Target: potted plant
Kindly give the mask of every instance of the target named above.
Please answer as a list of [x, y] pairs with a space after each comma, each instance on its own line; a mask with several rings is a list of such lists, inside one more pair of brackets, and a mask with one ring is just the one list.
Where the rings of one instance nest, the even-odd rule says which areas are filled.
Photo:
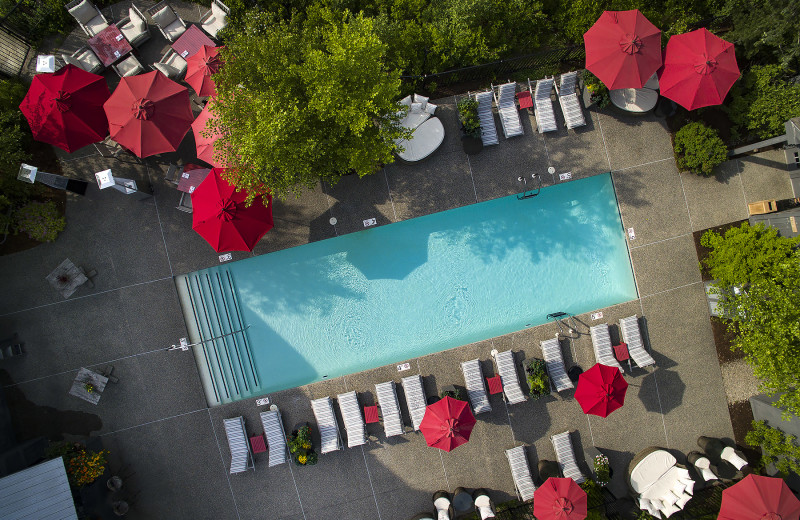
[[48, 453], [49, 457], [61, 456], [64, 460], [66, 472], [71, 485], [76, 488], [80, 488], [93, 482], [103, 474], [106, 469], [108, 450], [103, 449], [98, 452], [88, 450], [85, 445], [78, 443], [57, 443], [50, 446]]
[[528, 364], [526, 368], [527, 380], [530, 390], [530, 396], [535, 399], [538, 399], [550, 393], [550, 385], [549, 378], [547, 374], [545, 362], [542, 359], [534, 358]]
[[311, 429], [309, 425], [305, 424], [292, 432], [289, 447], [293, 461], [298, 465], [313, 465], [317, 463], [318, 457], [313, 447], [311, 436]]
[[611, 469], [608, 457], [598, 452], [593, 459], [593, 465], [596, 482], [601, 486], [606, 486], [610, 482], [611, 476]]
[[442, 399], [447, 396], [457, 400], [465, 400], [465, 397], [462, 392], [461, 388], [451, 385], [444, 388], [440, 395]]
[[85, 389], [87, 393], [91, 394], [94, 393], [95, 389], [94, 385], [91, 383], [84, 383], [84, 389]]
[[482, 149], [481, 132], [481, 127], [478, 115], [478, 102], [472, 97], [467, 97], [458, 101], [457, 106], [460, 123], [461, 121], [462, 142], [465, 152], [471, 155], [477, 153]]

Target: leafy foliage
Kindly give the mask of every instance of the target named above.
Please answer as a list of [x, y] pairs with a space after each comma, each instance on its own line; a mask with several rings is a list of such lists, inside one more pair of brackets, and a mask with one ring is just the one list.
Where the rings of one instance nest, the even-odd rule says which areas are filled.
[[103, 474], [107, 460], [108, 450], [101, 450], [98, 452], [89, 451], [83, 444], [77, 443], [57, 443], [50, 446], [48, 450], [48, 457], [55, 457], [59, 456], [63, 457], [68, 478], [71, 485], [79, 488], [84, 486], [93, 482]]
[[584, 70], [583, 76], [586, 89], [590, 92], [590, 99], [596, 104], [598, 108], [606, 108], [610, 103], [609, 89], [597, 77], [588, 70]]
[[371, 21], [362, 15], [336, 14], [327, 9], [314, 9], [307, 18], [295, 17], [289, 22], [274, 22], [265, 13], [251, 13], [244, 30], [235, 33], [221, 52], [225, 65], [215, 77], [218, 94], [212, 123], [223, 136], [216, 142], [217, 149], [231, 167], [224, 176], [237, 187], [248, 191], [251, 199], [260, 193], [271, 192], [281, 198], [304, 187], [313, 188], [320, 179], [334, 184], [343, 174], [352, 173], [364, 176], [375, 172], [381, 164], [393, 162], [394, 139], [410, 136], [410, 132], [399, 125], [398, 105], [394, 100], [399, 93], [399, 76], [383, 66], [386, 47], [378, 39]]
[[748, 445], [755, 447], [761, 447], [762, 451], [761, 465], [774, 464], [779, 473], [786, 477], [791, 472], [800, 473], [800, 449], [794, 436], [783, 432], [779, 429], [770, 427], [765, 421], [753, 420], [752, 429], [745, 435], [745, 440]]
[[51, 201], [47, 202], [31, 202], [17, 211], [14, 216], [15, 222], [15, 233], [23, 232], [33, 239], [42, 242], [51, 242], [55, 240], [60, 232], [66, 227], [66, 220], [59, 211], [54, 202]]
[[0, 80], [0, 191], [12, 205], [23, 203], [29, 199], [33, 193], [38, 192], [39, 186], [23, 183], [16, 179], [19, 170], [20, 164], [30, 158], [28, 148], [32, 141], [31, 134], [23, 115], [19, 109], [19, 105], [27, 92], [27, 87], [20, 80]]
[[472, 96], [459, 100], [457, 104], [459, 119], [466, 135], [477, 138], [481, 137], [481, 127], [478, 115], [478, 102]]
[[677, 159], [677, 164], [679, 168], [708, 176], [712, 174], [715, 167], [727, 160], [727, 148], [715, 129], [710, 128], [699, 122], [693, 122], [682, 127], [676, 134], [674, 140], [674, 148]]
[[288, 446], [294, 462], [299, 465], [313, 465], [317, 463], [318, 457], [313, 447], [313, 442], [311, 436], [311, 427], [305, 424], [293, 432], [291, 438], [288, 443]]
[[800, 84], [791, 83], [784, 78], [785, 70], [777, 65], [752, 66], [734, 86], [729, 94], [730, 102], [725, 106], [732, 125], [731, 131], [733, 139], [739, 141], [749, 138], [765, 139], [781, 135], [785, 132], [784, 123], [794, 117], [800, 116]]
[[724, 35], [730, 41], [738, 45], [737, 53], [754, 62], [776, 63], [787, 69], [797, 71], [798, 60], [800, 60], [800, 40], [798, 36], [797, 21], [800, 16], [800, 4], [795, 0], [727, 0], [721, 13], [731, 16], [733, 28]]
[[527, 381], [530, 388], [530, 396], [535, 399], [537, 399], [550, 394], [550, 387], [549, 378], [547, 374], [545, 362], [540, 359], [535, 358], [531, 360], [526, 368], [527, 377]]

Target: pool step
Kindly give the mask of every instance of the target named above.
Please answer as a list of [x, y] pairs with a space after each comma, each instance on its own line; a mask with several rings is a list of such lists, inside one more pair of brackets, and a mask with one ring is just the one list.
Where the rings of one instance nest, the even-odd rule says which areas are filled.
[[244, 322], [233, 277], [227, 269], [219, 267], [177, 276], [175, 281], [191, 344], [196, 344], [193, 349], [209, 405], [213, 406], [238, 400], [263, 393], [248, 338], [247, 326]]

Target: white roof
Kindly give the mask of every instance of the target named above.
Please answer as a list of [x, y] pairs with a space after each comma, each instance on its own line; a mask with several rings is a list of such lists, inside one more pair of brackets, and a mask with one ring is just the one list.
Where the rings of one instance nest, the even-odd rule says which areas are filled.
[[34, 518], [38, 520], [77, 520], [77, 515], [62, 457], [44, 462], [0, 479], [0, 518], [5, 520], [30, 519]]

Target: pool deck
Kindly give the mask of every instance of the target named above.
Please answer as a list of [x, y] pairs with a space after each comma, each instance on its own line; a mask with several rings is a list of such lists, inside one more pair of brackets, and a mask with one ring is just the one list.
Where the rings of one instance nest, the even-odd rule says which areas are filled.
[[[256, 472], [228, 475], [229, 454], [222, 419], [244, 415], [249, 435], [262, 432], [254, 399], [207, 409], [192, 353], [164, 350], [186, 334], [172, 276], [219, 264], [218, 256], [191, 228], [191, 215], [175, 210], [180, 193], [162, 180], [170, 159], [191, 156], [191, 139], [176, 153], [141, 163], [106, 160], [87, 148], [69, 155], [59, 152], [68, 175], [91, 180], [94, 172], [111, 167], [117, 175], [153, 184], [155, 197], [140, 202], [115, 191], [91, 187], [85, 197], [67, 195], [67, 227], [56, 242], [0, 258], [0, 338], [16, 331], [27, 347], [27, 356], [3, 362], [0, 375], [7, 399], [27, 414], [14, 420], [20, 440], [35, 435], [71, 439], [98, 434], [111, 453], [112, 468], [125, 466], [126, 484], [136, 495], [128, 518], [309, 519], [331, 518], [401, 520], [431, 508], [430, 496], [438, 489], [486, 487], [498, 503], [515, 496], [504, 449], [526, 444], [534, 477], [538, 459], [555, 459], [549, 436], [570, 429], [581, 462], [583, 449], [596, 445], [608, 454], [615, 469], [612, 489], [623, 495], [625, 467], [638, 451], [654, 444], [685, 453], [695, 448], [698, 435], [733, 437], [691, 232], [746, 218], [748, 201], [793, 197], [782, 151], [769, 151], [725, 163], [716, 179], [678, 173], [664, 122], [652, 116], [632, 117], [590, 108], [587, 127], [566, 132], [556, 103], [559, 132], [539, 135], [532, 115], [521, 111], [525, 133], [469, 157], [461, 151], [453, 98], [436, 100], [446, 133], [442, 148], [421, 164], [392, 164], [369, 178], [346, 177], [335, 187], [322, 185], [297, 199], [274, 203], [275, 226], [253, 250], [258, 255], [363, 229], [362, 220], [375, 217], [381, 225], [520, 192], [517, 176], [543, 172], [546, 186], [555, 181], [545, 173], [550, 166], [577, 179], [611, 170], [625, 229], [634, 227], [636, 238], [628, 243], [640, 298], [602, 310], [604, 318], [593, 323], [589, 315], [577, 315], [579, 336], [564, 349], [566, 361], [587, 368], [594, 363], [588, 326], [635, 314], [645, 316], [657, 368], [626, 373], [630, 385], [624, 407], [606, 419], [583, 415], [571, 391], [509, 407], [492, 395], [493, 412], [481, 415], [468, 443], [449, 453], [427, 447], [419, 432], [386, 440], [381, 425], [368, 425], [368, 433], [378, 438], [364, 446], [323, 455], [314, 468], [285, 464], [268, 469], [266, 454], [255, 455]], [[430, 396], [450, 384], [464, 385], [459, 362], [479, 357], [486, 376], [495, 374], [489, 351], [513, 349], [518, 360], [541, 356], [539, 341], [554, 336], [556, 325], [550, 324], [411, 360], [411, 370], [399, 374], [393, 365], [269, 395], [281, 409], [287, 430], [304, 421], [315, 423], [308, 399], [357, 390], [363, 405], [374, 401], [374, 384], [420, 373]], [[97, 407], [67, 394], [79, 367], [100, 368], [112, 363], [120, 383], [108, 385]], [[93, 289], [82, 287], [66, 301], [43, 278], [67, 256], [77, 264], [98, 271]], [[234, 261], [250, 253], [233, 253]]]

